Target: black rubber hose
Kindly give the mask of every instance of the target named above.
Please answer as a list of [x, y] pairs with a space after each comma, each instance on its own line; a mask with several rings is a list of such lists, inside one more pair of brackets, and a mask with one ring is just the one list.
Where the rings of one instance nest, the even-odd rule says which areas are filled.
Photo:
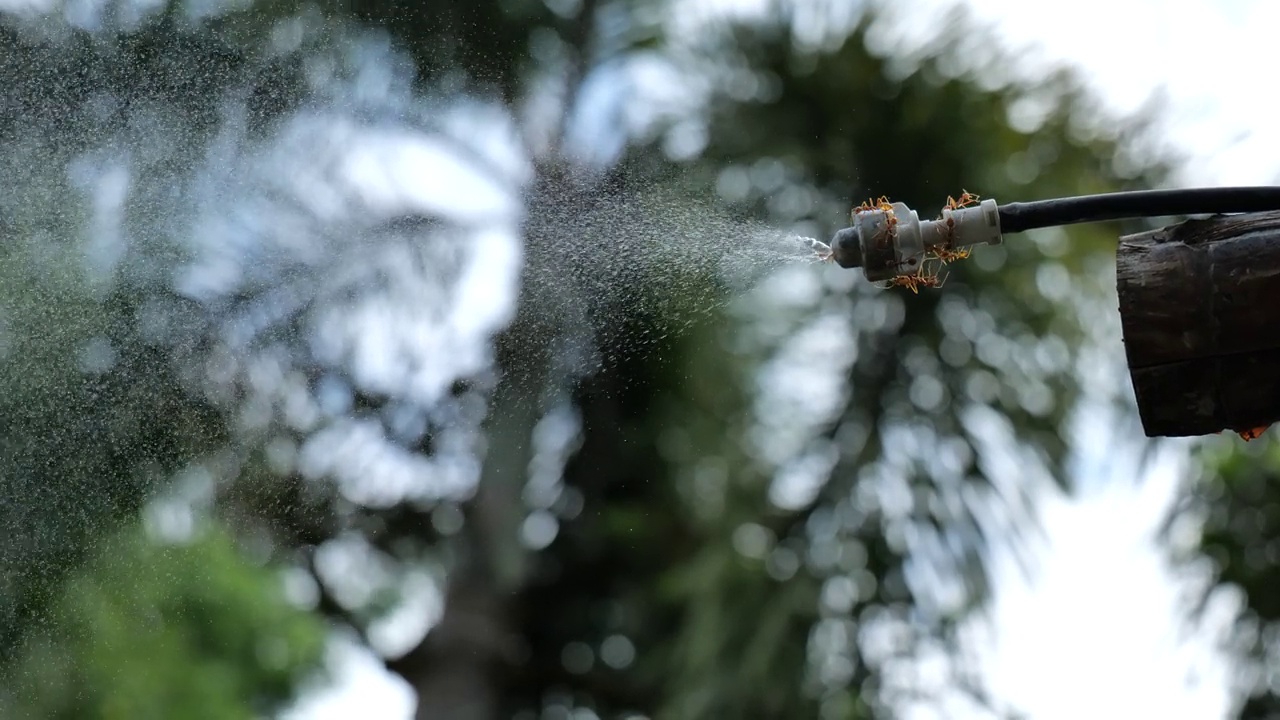
[[1004, 204], [999, 206], [1001, 233], [1015, 233], [1037, 228], [1122, 219], [1209, 214], [1249, 213], [1280, 209], [1280, 186], [1257, 186], [1133, 191]]

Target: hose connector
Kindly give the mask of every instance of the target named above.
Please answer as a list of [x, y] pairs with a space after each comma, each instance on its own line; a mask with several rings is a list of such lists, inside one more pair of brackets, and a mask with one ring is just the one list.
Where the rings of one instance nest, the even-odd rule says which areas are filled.
[[920, 220], [917, 213], [902, 203], [881, 202], [877, 207], [862, 206], [854, 211], [853, 225], [836, 233], [831, 243], [831, 258], [844, 268], [862, 267], [868, 280], [875, 281], [889, 280], [897, 276], [917, 274], [926, 259], [933, 257], [943, 258], [963, 256], [970, 247], [982, 244], [993, 245], [1002, 243], [998, 207], [995, 201], [989, 199], [970, 206], [962, 206], [949, 202], [937, 220]]

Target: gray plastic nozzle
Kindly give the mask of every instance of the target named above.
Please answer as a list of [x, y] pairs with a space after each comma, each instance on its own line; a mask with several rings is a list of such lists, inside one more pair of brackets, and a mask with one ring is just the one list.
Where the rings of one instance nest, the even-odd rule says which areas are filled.
[[833, 260], [843, 268], [863, 268], [864, 275], [871, 281], [889, 280], [899, 275], [916, 273], [931, 251], [940, 248], [955, 250], [981, 244], [999, 244], [1002, 240], [998, 207], [993, 200], [988, 199], [975, 206], [945, 208], [937, 220], [920, 220], [917, 213], [902, 203], [894, 203], [889, 207], [857, 210], [854, 216], [854, 224], [837, 232], [830, 243]]
[[862, 266], [862, 252], [859, 232], [856, 227], [847, 227], [835, 233], [830, 244], [833, 259], [840, 266], [847, 269], [854, 269]]

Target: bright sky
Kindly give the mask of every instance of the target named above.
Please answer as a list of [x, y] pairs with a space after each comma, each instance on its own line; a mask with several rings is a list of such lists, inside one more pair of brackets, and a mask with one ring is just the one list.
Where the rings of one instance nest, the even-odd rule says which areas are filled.
[[[1034, 55], [1051, 62], [1065, 60], [1082, 69], [1101, 96], [1117, 111], [1135, 111], [1157, 91], [1163, 95], [1169, 112], [1162, 126], [1173, 147], [1194, 157], [1183, 178], [1184, 184], [1207, 185], [1271, 184], [1280, 180], [1280, 124], [1273, 121], [1280, 109], [1280, 95], [1267, 89], [1266, 81], [1274, 64], [1274, 29], [1280, 25], [1280, 4], [1263, 0], [1076, 0], [1069, 4], [1015, 0], [970, 0], [966, 3], [983, 19], [993, 23], [998, 37], [1011, 48], [1034, 48]], [[911, 0], [933, 12], [952, 4], [951, 0]]]
[[[1047, 497], [1043, 505], [1047, 541], [1037, 557], [1035, 578], [1028, 581], [1007, 557], [995, 560], [997, 591], [990, 626], [978, 649], [987, 682], [997, 698], [1037, 720], [1156, 717], [1172, 720], [1223, 717], [1228, 709], [1227, 683], [1232, 670], [1211, 652], [1203, 634], [1189, 644], [1178, 641], [1177, 584], [1151, 537], [1157, 521], [1176, 491], [1177, 462], [1160, 463], [1141, 483], [1103, 458], [1089, 465], [1104, 477], [1090, 477], [1089, 489], [1079, 498]], [[1275, 28], [1280, 27], [1280, 4], [1263, 0], [1076, 0], [1070, 4], [1024, 0], [967, 0], [979, 18], [990, 22], [1004, 45], [1031, 52], [1017, 70], [1034, 77], [1040, 63], [1066, 61], [1078, 67], [1111, 108], [1120, 113], [1136, 110], [1159, 90], [1167, 108], [1161, 127], [1171, 146], [1191, 157], [1180, 185], [1270, 184], [1280, 178], [1280, 93], [1270, 90]], [[413, 699], [406, 685], [380, 671], [369, 656], [345, 644], [334, 651], [342, 684], [306, 701], [289, 720], [370, 717], [398, 720], [412, 716]], [[942, 18], [954, 0], [904, 0], [893, 8], [904, 21], [916, 25]], [[758, 6], [762, 0], [693, 0], [703, 6]], [[847, 0], [806, 0], [835, 7]]]

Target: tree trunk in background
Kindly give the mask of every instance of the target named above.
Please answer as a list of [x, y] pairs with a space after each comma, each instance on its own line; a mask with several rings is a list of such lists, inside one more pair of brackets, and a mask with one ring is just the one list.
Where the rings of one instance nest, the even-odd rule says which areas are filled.
[[418, 695], [417, 720], [489, 720], [505, 716], [505, 690], [524, 650], [522, 634], [509, 606], [528, 576], [528, 557], [519, 535], [526, 511], [522, 495], [533, 450], [531, 443], [532, 430], [545, 413], [550, 367], [548, 347], [522, 341], [530, 331], [529, 323], [518, 321], [502, 341], [498, 365], [506, 370], [491, 400], [486, 435], [490, 440], [476, 496], [467, 506], [467, 520], [459, 536], [458, 556], [447, 582], [444, 614], [417, 649], [387, 665], [413, 686]]
[[445, 614], [420, 646], [405, 657], [387, 664], [389, 668], [402, 676], [414, 687], [418, 700], [416, 720], [491, 720], [499, 716], [500, 687], [497, 680], [511, 633], [505, 622], [506, 613], [491, 583], [472, 572], [451, 579], [445, 601]]

